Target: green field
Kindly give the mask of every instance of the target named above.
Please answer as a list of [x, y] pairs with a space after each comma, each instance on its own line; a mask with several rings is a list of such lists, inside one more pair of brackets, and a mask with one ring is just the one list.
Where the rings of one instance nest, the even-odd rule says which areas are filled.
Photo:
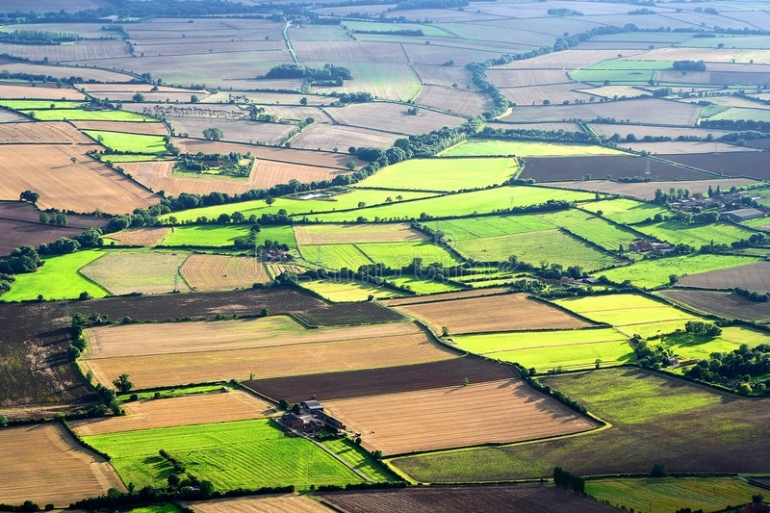
[[433, 263], [441, 263], [445, 267], [454, 266], [461, 263], [445, 249], [430, 242], [408, 242], [380, 243], [364, 243], [355, 245], [374, 262], [383, 264], [392, 269], [399, 269], [411, 265], [414, 259], [418, 258], [422, 259], [422, 265], [426, 267]]
[[377, 299], [381, 298], [402, 297], [406, 295], [402, 292], [377, 286], [377, 285], [355, 281], [345, 281], [328, 280], [324, 281], [299, 281], [301, 287], [310, 290], [332, 302], [348, 302], [367, 301], [370, 295]]
[[693, 510], [716, 511], [732, 505], [744, 504], [750, 502], [752, 495], [767, 492], [750, 485], [743, 479], [731, 477], [696, 478], [692, 477], [670, 477], [668, 478], [621, 478], [590, 480], [586, 482], [586, 492], [598, 500], [604, 501], [627, 510], [632, 509], [638, 513], [672, 512], [682, 508], [689, 508]]
[[83, 132], [110, 149], [119, 152], [144, 153], [163, 153], [167, 151], [163, 136], [155, 135], [146, 135], [104, 131], [84, 130]]
[[102, 162], [111, 162], [115, 164], [123, 163], [136, 162], [161, 161], [166, 159], [155, 154], [142, 154], [120, 155], [110, 154], [112, 155], [100, 155], [99, 158]]
[[762, 109], [740, 108], [733, 107], [722, 111], [709, 118], [711, 120], [750, 120], [766, 122], [770, 122], [770, 111]]
[[401, 220], [419, 219], [424, 215], [435, 217], [457, 217], [494, 212], [499, 210], [536, 205], [552, 200], [577, 201], [591, 200], [596, 196], [592, 193], [532, 186], [514, 186], [442, 196], [415, 201], [385, 205], [352, 212], [340, 212], [307, 217], [324, 222], [354, 222], [360, 217], [371, 222], [377, 219], [396, 221]]
[[127, 513], [181, 513], [181, 510], [176, 506], [172, 504], [163, 504], [165, 505], [153, 506], [149, 506], [132, 509]]
[[76, 109], [86, 103], [82, 101], [45, 100], [12, 100], [2, 99], [0, 102], [0, 106], [16, 110], [21, 110], [68, 109]]
[[[199, 217], [205, 217], [209, 219], [216, 219], [220, 214], [225, 213], [231, 215], [235, 212], [242, 212], [247, 218], [252, 214], [258, 217], [264, 214], [275, 214], [284, 209], [288, 214], [301, 217], [306, 216], [311, 220], [315, 219], [317, 213], [356, 209], [360, 203], [369, 206], [383, 204], [389, 204], [388, 199], [395, 203], [403, 201], [434, 196], [434, 194], [420, 192], [369, 190], [358, 190], [354, 189], [349, 192], [335, 195], [332, 199], [293, 199], [280, 197], [275, 199], [273, 204], [268, 206], [264, 200], [256, 200], [194, 209], [174, 213], [161, 217], [162, 222], [169, 222], [170, 217], [176, 218], [179, 222], [194, 221]], [[366, 212], [370, 210], [360, 210], [356, 212]]]
[[405, 275], [405, 276], [385, 278], [388, 282], [399, 286], [407, 288], [416, 294], [422, 295], [435, 294], [445, 292], [451, 292], [461, 290], [463, 289], [461, 287], [451, 284], [447, 284], [434, 281], [423, 280], [412, 276]]
[[632, 368], [623, 367], [597, 371], [565, 374], [541, 379], [545, 383], [587, 406], [590, 412], [612, 424], [611, 428], [564, 439], [500, 446], [465, 449], [396, 458], [391, 463], [415, 479], [427, 482], [491, 481], [549, 477], [557, 465], [580, 475], [605, 474], [648, 474], [655, 463], [663, 463], [670, 472], [764, 472], [769, 442], [765, 435], [770, 402], [743, 399], [669, 377]]
[[692, 246], [698, 249], [703, 245], [716, 244], [729, 244], [743, 239], [747, 239], [755, 232], [726, 223], [720, 222], [704, 225], [687, 225], [674, 220], [670, 220], [655, 224], [636, 227], [638, 231], [674, 245], [685, 244]]
[[394, 481], [394, 475], [382, 468], [381, 464], [375, 461], [373, 457], [346, 437], [342, 439], [334, 439], [323, 441], [322, 444], [339, 456], [350, 465], [358, 470], [371, 479], [378, 482], [383, 482]]
[[305, 260], [324, 269], [335, 270], [339, 270], [345, 268], [355, 271], [362, 265], [368, 265], [373, 263], [355, 244], [329, 244], [327, 245], [303, 245], [300, 249], [300, 253]]
[[604, 200], [596, 202], [587, 203], [581, 206], [581, 208], [595, 213], [602, 212], [602, 216], [621, 224], [632, 224], [642, 222], [648, 219], [653, 219], [656, 214], [667, 215], [671, 214], [668, 210], [660, 206], [635, 200], [623, 198], [609, 200]]
[[647, 61], [617, 60], [613, 59], [598, 63], [587, 68], [569, 71], [569, 75], [574, 81], [600, 84], [607, 80], [613, 85], [646, 83], [653, 78], [656, 70], [672, 69], [673, 62], [667, 61]]
[[190, 291], [184, 279], [179, 279], [179, 269], [191, 253], [183, 251], [175, 251], [171, 250], [163, 251], [139, 249], [110, 251], [103, 257], [81, 268], [81, 273], [100, 285], [113, 294], [119, 295], [137, 292], [146, 293], [161, 293], [172, 292], [176, 289], [182, 291]]
[[493, 156], [511, 156], [524, 157], [547, 156], [581, 156], [612, 155], [623, 154], [618, 150], [595, 145], [565, 144], [531, 141], [513, 141], [472, 139], [460, 143], [440, 153], [440, 157], [454, 157], [461, 156], [470, 157]]
[[113, 434], [82, 437], [89, 445], [111, 456], [111, 462], [124, 482], [133, 482], [138, 489], [148, 486], [163, 486], [173, 467], [157, 454], [162, 449], [183, 463], [186, 468], [200, 479], [212, 481], [216, 490], [224, 491], [239, 488], [254, 489], [265, 486], [285, 486], [291, 484], [301, 489], [307, 489], [310, 485], [359, 483], [362, 479], [331, 456], [304, 438], [287, 438], [269, 419], [143, 430]]
[[603, 254], [589, 245], [566, 234], [557, 229], [539, 231], [460, 241], [451, 246], [465, 257], [480, 262], [503, 262], [508, 261], [509, 256], [514, 255], [521, 261], [537, 266], [556, 264], [561, 264], [566, 268], [572, 266], [579, 266], [587, 271], [604, 268], [613, 264], [613, 257]]
[[515, 158], [435, 159], [416, 159], [404, 161], [381, 170], [359, 183], [356, 187], [385, 188], [389, 189], [435, 191], [455, 191], [465, 189], [483, 188], [490, 185], [501, 184], [517, 173], [518, 168]]
[[701, 360], [708, 359], [711, 353], [715, 352], [728, 353], [739, 348], [743, 343], [753, 348], [759, 344], [768, 343], [768, 334], [741, 327], [723, 327], [721, 336], [711, 337], [696, 336], [686, 333], [671, 334], [656, 342], [655, 345], [662, 345], [670, 350], [681, 359], [686, 360], [690, 359]]
[[174, 227], [173, 232], [166, 236], [159, 244], [163, 246], [194, 246], [217, 247], [232, 247], [236, 238], [248, 237], [250, 233], [250, 225], [196, 225], [194, 226], [182, 226]]
[[589, 241], [609, 251], [617, 251], [621, 245], [626, 249], [639, 236], [635, 233], [608, 222], [601, 218], [575, 209], [540, 215], [542, 219], [556, 226], [566, 229], [572, 233]]
[[426, 37], [430, 36], [437, 37], [455, 37], [451, 33], [447, 32], [436, 26], [429, 24], [407, 23], [399, 23], [395, 25], [391, 23], [385, 23], [362, 21], [351, 21], [345, 20], [341, 25], [352, 31], [364, 31], [381, 32], [385, 33], [400, 30], [421, 30]]
[[37, 299], [40, 294], [46, 299], [70, 299], [77, 298], [83, 292], [87, 292], [93, 297], [105, 297], [109, 293], [103, 288], [79, 274], [79, 269], [99, 258], [105, 256], [105, 252], [100, 250], [86, 250], [71, 254], [44, 258], [45, 264], [33, 273], [17, 274], [11, 290], [0, 296], [1, 301], [21, 301]]
[[568, 370], [594, 368], [596, 360], [600, 359], [603, 367], [628, 363], [634, 359], [633, 352], [628, 342], [628, 338], [612, 328], [593, 329], [523, 332], [517, 332], [459, 336], [452, 337], [459, 348], [488, 357], [508, 362], [515, 362], [527, 368], [535, 368], [541, 373], [551, 369], [561, 367]]
[[126, 111], [111, 110], [107, 111], [98, 110], [94, 111], [78, 109], [50, 109], [48, 110], [24, 110], [23, 113], [34, 117], [34, 119], [45, 121], [80, 120], [126, 121], [155, 121], [155, 119], [144, 115]]
[[435, 222], [426, 222], [425, 225], [431, 228], [443, 231], [446, 239], [450, 244], [455, 242], [522, 233], [553, 229], [555, 226], [539, 215], [526, 215], [488, 216], [478, 217], [469, 217], [460, 219]]
[[671, 274], [681, 277], [691, 274], [700, 273], [755, 263], [760, 260], [749, 257], [726, 255], [715, 255], [691, 254], [689, 255], [643, 260], [629, 266], [606, 270], [596, 273], [597, 277], [604, 276], [612, 282], [621, 283], [628, 280], [635, 286], [648, 289], [659, 287], [670, 283]]
[[661, 302], [656, 301], [640, 295], [628, 294], [613, 294], [554, 300], [555, 304], [584, 316], [596, 322], [608, 324], [618, 328], [622, 333], [630, 337], [634, 334], [639, 334], [644, 338], [673, 332], [677, 329], [684, 329], [685, 322], [689, 320], [699, 320], [694, 316]]
[[158, 399], [181, 397], [189, 395], [216, 393], [221, 393], [222, 384], [216, 384], [214, 385], [198, 385], [175, 387], [171, 389], [159, 390], [154, 390], [143, 392], [138, 392], [132, 391], [128, 393], [118, 393], [118, 400], [122, 402], [128, 401], [132, 395], [136, 394], [139, 400], [147, 400], [156, 399], [155, 394], [159, 394]]

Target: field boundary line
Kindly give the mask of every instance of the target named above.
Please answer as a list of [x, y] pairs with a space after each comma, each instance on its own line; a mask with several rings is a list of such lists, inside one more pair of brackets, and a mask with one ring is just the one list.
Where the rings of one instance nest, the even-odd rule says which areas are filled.
[[110, 296], [114, 296], [117, 295], [93, 279], [83, 273], [82, 270], [84, 268], [109, 254], [109, 251], [106, 251], [101, 255], [83, 266], [76, 271], [77, 274], [90, 283], [98, 287], [104, 291]]

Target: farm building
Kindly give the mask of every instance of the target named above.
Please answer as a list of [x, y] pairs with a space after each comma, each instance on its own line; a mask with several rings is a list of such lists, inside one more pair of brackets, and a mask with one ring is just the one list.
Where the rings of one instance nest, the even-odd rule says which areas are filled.
[[733, 221], [738, 222], [764, 217], [765, 213], [759, 209], [753, 208], [745, 208], [730, 211], [722, 212], [722, 216]]
[[332, 431], [345, 430], [345, 424], [324, 412], [322, 404], [316, 400], [308, 400], [300, 404], [300, 413], [294, 413], [290, 412], [283, 415], [280, 420], [281, 424], [289, 428], [307, 433], [314, 433], [325, 428]]
[[318, 412], [323, 412], [324, 409], [320, 402], [316, 400], [309, 400], [300, 403], [301, 408], [311, 414], [314, 414]]

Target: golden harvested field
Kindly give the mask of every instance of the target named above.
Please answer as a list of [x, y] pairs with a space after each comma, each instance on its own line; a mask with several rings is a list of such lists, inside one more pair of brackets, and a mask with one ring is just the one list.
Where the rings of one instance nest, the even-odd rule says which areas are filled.
[[292, 180], [297, 180], [303, 183], [310, 183], [315, 181], [332, 180], [338, 175], [351, 173], [351, 171], [345, 171], [324, 167], [318, 167], [311, 165], [302, 165], [289, 163], [261, 160], [257, 161], [250, 180], [251, 188], [264, 188], [266, 189], [278, 184], [285, 184]]
[[243, 420], [262, 418], [274, 412], [272, 405], [249, 393], [238, 390], [232, 390], [226, 393], [201, 394], [178, 397], [129, 402], [122, 404], [127, 415], [72, 421], [71, 426], [79, 436], [120, 432], [137, 430]]
[[425, 241], [429, 239], [426, 235], [411, 228], [409, 224], [403, 223], [394, 224], [350, 225], [294, 225], [294, 230], [296, 241], [300, 245], [344, 244], [349, 243], [419, 241]]
[[148, 135], [168, 135], [168, 131], [162, 123], [142, 122], [112, 121], [83, 120], [71, 122], [80, 130], [91, 130], [119, 132]]
[[[134, 356], [80, 360], [85, 372], [91, 371], [99, 382], [110, 383], [123, 373], [128, 373], [138, 388], [147, 388], [236, 379], [246, 379], [252, 375], [259, 379], [266, 378], [388, 367], [448, 359], [454, 355], [434, 345], [423, 333], [398, 336], [388, 336], [330, 342], [284, 345], [251, 349], [200, 351], [180, 353], [171, 358], [166, 355]], [[192, 330], [189, 324], [180, 323], [178, 330]]]
[[589, 323], [544, 303], [528, 298], [526, 294], [505, 294], [501, 295], [417, 304], [395, 307], [399, 311], [422, 320], [439, 332], [446, 326], [451, 334], [538, 329], [542, 328], [563, 329], [579, 328], [590, 326]]
[[20, 504], [27, 500], [31, 500], [41, 505], [51, 503], [62, 508], [77, 500], [104, 494], [111, 486], [126, 492], [125, 487], [110, 464], [103, 458], [80, 447], [60, 424], [46, 424], [0, 429], [0, 452], [3, 460], [0, 466], [0, 503]]
[[[85, 151], [101, 148], [96, 145], [9, 145], [3, 146], [3, 161], [15, 163], [4, 168], [3, 179], [0, 183], [0, 199], [18, 200], [20, 192], [29, 189], [41, 194], [37, 205], [42, 209], [54, 208], [78, 212], [92, 212], [96, 210], [113, 214], [121, 214], [132, 211], [136, 208], [145, 208], [157, 202], [158, 198], [129, 179], [86, 156]], [[76, 164], [71, 161], [72, 157], [77, 159]]]
[[425, 303], [433, 303], [441, 301], [445, 301], [459, 299], [464, 299], [495, 295], [499, 295], [505, 293], [509, 289], [499, 288], [489, 288], [487, 289], [475, 289], [458, 292], [452, 292], [439, 294], [435, 294], [428, 296], [419, 296], [400, 298], [382, 301], [384, 304], [391, 307], [396, 306], [409, 305]]
[[564, 71], [557, 69], [537, 69], [515, 70], [493, 68], [488, 71], [487, 76], [489, 80], [499, 88], [505, 88], [542, 86], [555, 84], [572, 83]]
[[528, 105], [541, 105], [546, 99], [552, 104], [561, 104], [566, 100], [573, 102], [578, 99], [588, 100], [589, 96], [588, 94], [576, 90], [579, 85], [572, 83], [567, 83], [563, 84], [502, 89], [503, 94], [509, 101], [521, 106]]
[[122, 73], [92, 68], [68, 66], [57, 66], [16, 62], [0, 62], [0, 71], [7, 71], [12, 74], [17, 73], [22, 73], [50, 75], [57, 78], [81, 77], [84, 81], [94, 80], [98, 82], [127, 82], [133, 79], [133, 76]]
[[80, 92], [70, 88], [66, 87], [59, 88], [52, 84], [36, 84], [34, 88], [32, 86], [13, 83], [5, 83], [0, 85], [0, 98], [13, 99], [40, 99], [63, 100], [84, 100], [85, 96]]
[[[389, 336], [400, 337], [422, 333], [413, 323], [405, 322], [338, 328], [306, 329], [287, 316], [271, 316], [257, 319], [184, 323], [166, 323], [131, 325], [116, 325], [91, 328], [86, 331], [90, 349], [85, 359], [108, 359], [139, 355], [163, 355], [196, 352], [228, 351], [233, 350], [325, 343], [338, 341], [376, 339]], [[163, 340], [162, 347], [157, 344], [157, 340]]]
[[114, 239], [119, 245], [134, 246], [141, 246], [146, 247], [153, 246], [161, 241], [169, 232], [169, 227], [148, 228], [144, 227], [121, 232], [113, 233], [109, 234], [108, 239]]
[[324, 407], [331, 414], [346, 424], [347, 428], [361, 434], [364, 447], [391, 455], [493, 443], [516, 442], [579, 432], [597, 427], [597, 423], [579, 415], [560, 403], [531, 389], [520, 379], [487, 382], [465, 386], [460, 383], [455, 387], [328, 401], [324, 402]]
[[[111, 251], [80, 269], [80, 273], [94, 281], [113, 294], [120, 295], [136, 292], [154, 294], [172, 292], [175, 287], [175, 279], [181, 266], [189, 254], [185, 252], [127, 251]], [[180, 291], [190, 291], [184, 280], [178, 279], [176, 283], [177, 287]]]
[[333, 150], [335, 147], [344, 152], [351, 146], [360, 147], [377, 147], [386, 148], [391, 146], [401, 135], [388, 132], [338, 125], [315, 123], [291, 140], [292, 147], [298, 148]]
[[0, 124], [0, 143], [5, 144], [21, 143], [30, 144], [38, 143], [81, 144], [91, 145], [91, 149], [95, 149], [93, 140], [80, 132], [67, 122], [23, 122], [21, 123], [6, 123]]
[[[634, 57], [635, 60], [664, 61], [691, 60], [702, 60], [706, 62], [717, 62], [726, 63], [731, 62], [741, 50], [726, 48], [722, 49], [706, 48], [668, 47], [663, 47], [648, 51]], [[624, 58], [629, 56], [624, 53]]]
[[[298, 126], [291, 124], [268, 123], [251, 121], [247, 119], [211, 119], [203, 117], [176, 117], [166, 116], [167, 121], [177, 134], [187, 134], [193, 137], [200, 137], [206, 128], [218, 128], [223, 131], [223, 139], [230, 142], [249, 144], [263, 144], [276, 145], [296, 131]], [[294, 140], [291, 144], [294, 148]]]
[[90, 94], [105, 93], [123, 92], [138, 93], [148, 93], [154, 89], [159, 93], [184, 93], [188, 95], [193, 94], [201, 96], [209, 94], [207, 90], [178, 88], [174, 87], [160, 86], [144, 83], [132, 83], [110, 84], [97, 83], [95, 84], [79, 84], [78, 87], [84, 89]]
[[486, 100], [481, 94], [463, 89], [441, 86], [424, 86], [419, 94], [414, 100], [416, 104], [425, 106], [448, 112], [460, 114], [466, 116], [473, 116], [478, 115], [487, 108], [488, 104]]
[[329, 513], [333, 511], [306, 496], [293, 495], [286, 495], [258, 497], [248, 497], [232, 499], [224, 499], [208, 501], [188, 503], [184, 504], [191, 508], [197, 513]]
[[691, 194], [707, 192], [710, 186], [715, 189], [718, 185], [724, 190], [729, 190], [732, 186], [740, 187], [759, 183], [754, 180], [739, 178], [733, 179], [703, 180], [665, 182], [633, 183], [620, 183], [606, 180], [584, 181], [554, 182], [548, 184], [552, 187], [566, 189], [606, 192], [610, 194], [616, 194], [648, 200], [654, 199], [655, 191], [659, 188], [665, 191], [672, 187], [690, 190]]
[[264, 265], [253, 258], [222, 255], [192, 254], [184, 263], [180, 269], [180, 273], [192, 290], [199, 291], [222, 290], [229, 290], [246, 287], [250, 287], [255, 283], [267, 283], [270, 279]]
[[426, 133], [446, 126], [455, 128], [467, 120], [463, 118], [439, 113], [424, 109], [420, 110], [417, 116], [407, 114], [408, 107], [403, 105], [388, 103], [375, 103], [356, 104], [338, 108], [329, 108], [325, 111], [341, 124], [382, 130], [405, 134]]
[[82, 40], [73, 44], [59, 45], [2, 44], [2, 52], [11, 55], [33, 61], [41, 61], [46, 58], [55, 63], [80, 63], [91, 60], [130, 57], [128, 47], [123, 40], [112, 40], [96, 41]]

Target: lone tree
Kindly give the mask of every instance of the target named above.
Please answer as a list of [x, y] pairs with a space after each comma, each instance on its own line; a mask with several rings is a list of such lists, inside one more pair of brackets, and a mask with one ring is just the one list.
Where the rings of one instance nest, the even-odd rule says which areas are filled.
[[205, 139], [212, 141], [219, 141], [224, 137], [224, 133], [218, 128], [208, 128], [203, 130], [203, 135]]
[[132, 389], [134, 385], [129, 379], [128, 374], [121, 374], [119, 378], [113, 381], [114, 386], [122, 393], [126, 393]]
[[20, 201], [25, 201], [35, 205], [39, 198], [39, 194], [35, 192], [28, 190], [24, 190], [20, 195]]

